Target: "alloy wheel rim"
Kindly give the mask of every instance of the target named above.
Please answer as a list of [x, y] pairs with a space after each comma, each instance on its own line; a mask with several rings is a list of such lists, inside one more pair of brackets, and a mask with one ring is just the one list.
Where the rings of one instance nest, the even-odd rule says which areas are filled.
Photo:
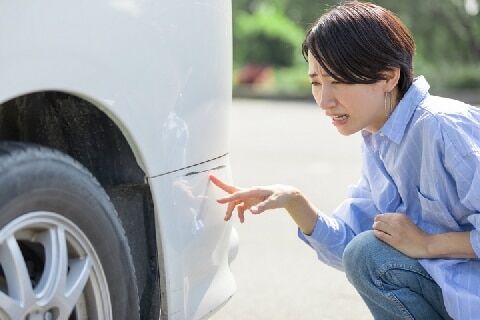
[[53, 320], [83, 320], [112, 319], [111, 312], [111, 305], [107, 281], [100, 260], [90, 242], [83, 232], [72, 222], [66, 218], [56, 213], [40, 211], [25, 214], [13, 220], [0, 231], [0, 319]]

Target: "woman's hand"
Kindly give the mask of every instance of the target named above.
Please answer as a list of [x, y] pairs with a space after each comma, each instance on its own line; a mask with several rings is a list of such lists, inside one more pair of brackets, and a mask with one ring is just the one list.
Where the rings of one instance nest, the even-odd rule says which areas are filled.
[[388, 213], [377, 215], [374, 220], [373, 227], [374, 234], [380, 239], [411, 258], [428, 258], [428, 247], [430, 236], [419, 228], [403, 213]]
[[253, 214], [259, 214], [267, 210], [278, 208], [288, 208], [300, 193], [297, 188], [281, 185], [262, 186], [247, 188], [242, 188], [230, 185], [225, 183], [213, 175], [209, 178], [215, 185], [231, 195], [216, 200], [217, 202], [223, 204], [228, 204], [224, 220], [228, 221], [232, 216], [234, 209], [237, 208], [238, 216], [242, 224], [245, 219], [245, 211], [248, 210]]

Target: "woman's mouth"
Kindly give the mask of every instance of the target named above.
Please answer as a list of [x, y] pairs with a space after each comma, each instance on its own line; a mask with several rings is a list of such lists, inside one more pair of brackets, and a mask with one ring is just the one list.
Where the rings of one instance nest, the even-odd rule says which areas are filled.
[[332, 124], [336, 126], [340, 126], [346, 124], [349, 118], [349, 115], [345, 114], [344, 115], [340, 115], [334, 116], [332, 118]]

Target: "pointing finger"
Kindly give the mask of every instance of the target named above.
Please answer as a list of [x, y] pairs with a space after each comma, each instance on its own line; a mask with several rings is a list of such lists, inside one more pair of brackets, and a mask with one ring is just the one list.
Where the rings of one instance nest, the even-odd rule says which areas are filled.
[[218, 187], [227, 192], [228, 193], [233, 193], [239, 190], [238, 188], [232, 185], [230, 185], [224, 182], [215, 176], [214, 175], [210, 175], [209, 177], [210, 181]]
[[240, 191], [236, 192], [226, 197], [221, 198], [217, 199], [218, 204], [219, 203], [227, 203], [233, 201], [245, 201], [250, 198], [262, 198], [268, 195], [267, 191], [255, 189], [248, 189], [250, 190]]

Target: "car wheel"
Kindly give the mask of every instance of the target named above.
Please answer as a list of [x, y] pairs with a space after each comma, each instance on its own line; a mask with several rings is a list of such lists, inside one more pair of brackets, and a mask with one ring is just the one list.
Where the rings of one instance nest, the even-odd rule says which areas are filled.
[[27, 319], [76, 320], [97, 319], [101, 320], [120, 319], [131, 320], [139, 318], [139, 302], [134, 270], [128, 243], [118, 216], [106, 193], [91, 174], [77, 162], [60, 152], [30, 144], [2, 142], [0, 146], [0, 319]]

